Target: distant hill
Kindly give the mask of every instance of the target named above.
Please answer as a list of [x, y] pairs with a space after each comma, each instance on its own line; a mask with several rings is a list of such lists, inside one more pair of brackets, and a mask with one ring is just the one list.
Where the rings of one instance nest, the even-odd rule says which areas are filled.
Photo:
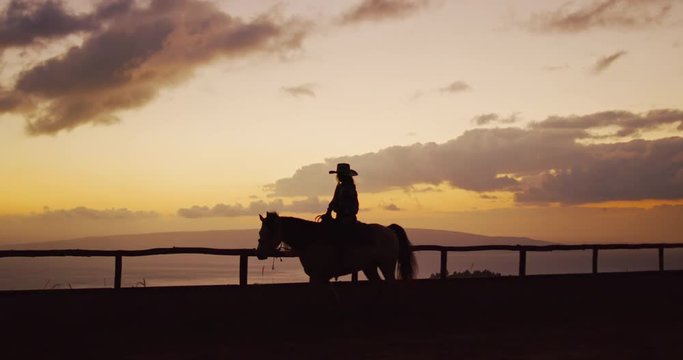
[[424, 244], [439, 245], [462, 246], [485, 245], [547, 245], [552, 243], [550, 242], [538, 240], [524, 237], [487, 236], [469, 233], [442, 230], [424, 229], [406, 229], [410, 239], [413, 244]]
[[[258, 230], [254, 229], [237, 230], [193, 231], [155, 233], [120, 235], [89, 237], [65, 240], [0, 246], [0, 248], [9, 249], [65, 249], [69, 248], [94, 249], [141, 249], [163, 247], [202, 247], [225, 248], [256, 248], [258, 237]], [[523, 237], [494, 237], [460, 232], [425, 229], [406, 229], [412, 244], [450, 245], [457, 246], [497, 244], [543, 245], [550, 243]]]

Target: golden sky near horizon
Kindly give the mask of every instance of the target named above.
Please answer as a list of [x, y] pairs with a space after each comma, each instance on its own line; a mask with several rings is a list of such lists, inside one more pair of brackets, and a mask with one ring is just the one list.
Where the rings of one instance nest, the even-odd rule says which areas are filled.
[[[361, 174], [357, 179], [363, 220], [501, 235], [519, 235], [574, 242], [591, 235], [610, 239], [679, 240], [683, 184], [683, 3], [677, 0], [489, 1], [464, 0], [246, 1], [147, 1], [121, 0], [98, 3], [87, 1], [0, 1], [0, 241], [47, 239], [113, 233], [258, 227], [257, 213], [270, 209], [307, 218], [323, 211], [334, 189], [334, 178], [326, 173], [339, 161], [348, 161]], [[615, 209], [608, 221], [596, 215], [596, 209]], [[649, 224], [633, 229], [622, 224]]]

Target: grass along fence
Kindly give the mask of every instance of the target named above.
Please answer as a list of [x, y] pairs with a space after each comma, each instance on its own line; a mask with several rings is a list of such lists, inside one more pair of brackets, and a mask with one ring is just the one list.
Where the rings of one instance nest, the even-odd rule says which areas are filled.
[[[179, 254], [194, 254], [228, 256], [239, 256], [239, 284], [243, 286], [247, 285], [249, 257], [256, 257], [255, 249], [225, 249], [194, 247], [174, 247], [170, 248], [156, 248], [140, 250], [94, 250], [72, 249], [44, 250], [0, 250], [0, 258], [29, 257], [63, 257], [67, 256], [84, 257], [113, 257], [115, 266], [114, 288], [119, 289], [121, 285], [123, 262], [123, 257], [134, 257]], [[448, 275], [448, 269], [447, 256], [449, 252], [500, 251], [514, 251], [519, 253], [519, 277], [526, 276], [526, 252], [542, 252], [588, 250], [592, 251], [592, 273], [598, 273], [598, 263], [600, 251], [613, 250], [631, 250], [658, 249], [658, 257], [659, 271], [664, 271], [664, 249], [683, 248], [683, 243], [658, 243], [656, 244], [593, 244], [571, 245], [503, 245], [455, 246], [423, 245], [416, 245], [412, 247], [413, 251], [427, 251], [440, 252], [440, 279], [446, 279]], [[273, 257], [297, 257], [294, 252], [279, 252]], [[353, 273], [351, 281], [358, 281], [358, 273]]]

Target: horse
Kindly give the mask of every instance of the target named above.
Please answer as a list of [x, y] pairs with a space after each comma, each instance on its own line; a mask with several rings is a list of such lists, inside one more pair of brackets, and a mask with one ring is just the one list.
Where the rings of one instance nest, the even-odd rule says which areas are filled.
[[378, 267], [386, 281], [396, 280], [395, 270], [399, 279], [408, 280], [414, 277], [416, 270], [415, 259], [410, 242], [405, 231], [401, 226], [394, 224], [388, 226], [361, 223], [341, 225], [315, 222], [293, 217], [280, 216], [274, 212], [267, 212], [266, 217], [259, 215], [262, 224], [259, 234], [258, 246], [256, 250], [257, 257], [262, 260], [275, 253], [278, 247], [283, 243], [289, 246], [298, 256], [305, 272], [309, 277], [311, 283], [328, 283], [331, 278], [362, 271], [370, 282], [381, 281], [378, 271]]

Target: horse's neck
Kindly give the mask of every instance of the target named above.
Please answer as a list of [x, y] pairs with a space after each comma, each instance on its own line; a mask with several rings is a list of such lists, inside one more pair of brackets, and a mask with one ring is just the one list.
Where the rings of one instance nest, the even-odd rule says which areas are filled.
[[310, 244], [315, 239], [319, 237], [318, 234], [320, 230], [321, 224], [297, 218], [289, 217], [283, 217], [281, 218], [283, 229], [283, 241], [295, 250], [304, 248]]

